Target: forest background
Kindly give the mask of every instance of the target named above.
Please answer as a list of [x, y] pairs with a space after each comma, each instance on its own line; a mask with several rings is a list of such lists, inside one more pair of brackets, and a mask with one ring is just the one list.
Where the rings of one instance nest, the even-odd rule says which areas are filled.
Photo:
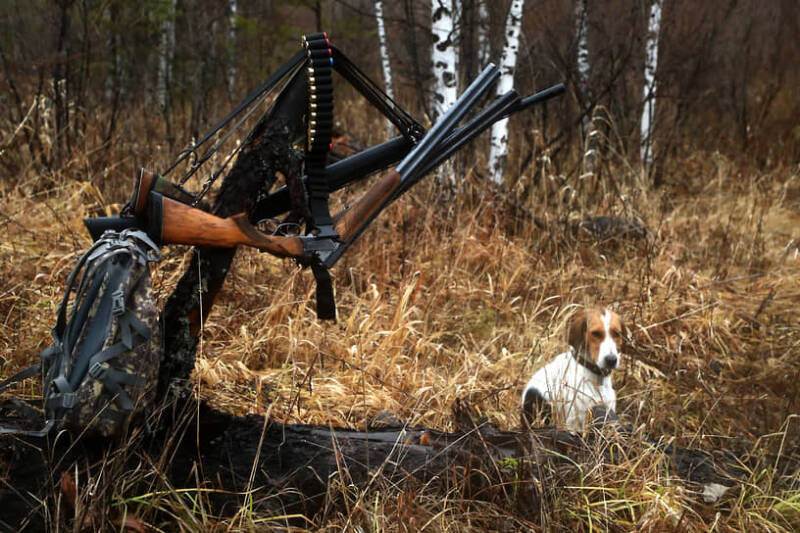
[[[236, 413], [268, 413], [288, 422], [360, 427], [382, 411], [415, 425], [451, 430], [450, 405], [464, 398], [500, 427], [515, 429], [520, 388], [536, 366], [565, 347], [560, 329], [577, 304], [612, 304], [631, 327], [626, 361], [618, 374], [620, 416], [640, 433], [709, 449], [727, 449], [754, 460], [751, 476], [719, 502], [709, 503], [674, 479], [664, 462], [651, 457], [609, 466], [602, 455], [582, 460], [583, 475], [556, 477], [535, 513], [509, 496], [480, 501], [391, 486], [339, 495], [345, 506], [305, 518], [309, 528], [480, 530], [487, 528], [662, 530], [795, 530], [800, 522], [797, 449], [800, 444], [800, 327], [796, 318], [800, 238], [800, 4], [793, 0], [659, 0], [656, 28], [650, 1], [565, 2], [558, 0], [363, 1], [3, 0], [0, 4], [0, 321], [0, 376], [24, 367], [49, 342], [48, 332], [70, 263], [89, 243], [80, 218], [115, 209], [127, 199], [138, 167], [161, 170], [296, 51], [302, 34], [321, 30], [379, 84], [387, 82], [375, 6], [380, 5], [394, 97], [427, 127], [437, 114], [442, 87], [463, 89], [489, 61], [501, 64], [515, 19], [519, 34], [513, 72], [514, 88], [523, 96], [562, 81], [568, 85], [565, 96], [511, 118], [499, 167], [491, 158], [489, 134], [478, 139], [446, 170], [448, 180], [430, 180], [392, 207], [337, 268], [339, 326], [322, 325], [313, 316], [313, 282], [307, 272], [252, 251], [241, 251], [200, 344], [194, 384], [200, 396]], [[185, 510], [185, 495], [152, 489], [144, 495], [108, 492], [104, 503], [128, 510], [144, 523], [165, 529], [175, 515], [189, 528], [286, 527], [286, 520], [240, 510], [233, 519]], [[336, 83], [337, 118], [353, 149], [375, 145], [389, 135], [382, 119], [345, 83]], [[647, 229], [646, 236], [594, 234], [579, 223], [599, 215], [615, 216]], [[175, 246], [154, 276], [161, 300], [166, 299], [188, 261]], [[437, 42], [452, 64], [450, 78], [431, 61]]]

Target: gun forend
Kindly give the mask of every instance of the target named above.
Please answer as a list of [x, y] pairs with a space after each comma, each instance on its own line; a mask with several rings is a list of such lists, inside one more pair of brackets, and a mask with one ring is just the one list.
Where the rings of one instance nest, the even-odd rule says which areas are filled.
[[303, 255], [304, 249], [302, 241], [298, 237], [286, 236], [275, 236], [264, 234], [251, 225], [246, 212], [227, 218], [222, 218], [163, 196], [152, 191], [148, 196], [151, 207], [150, 216], [160, 221], [157, 238], [163, 243], [229, 248], [242, 245], [254, 247], [280, 257], [298, 257]]
[[390, 170], [383, 173], [373, 187], [368, 191], [355, 203], [345, 210], [334, 216], [335, 223], [334, 227], [342, 241], [346, 241], [355, 235], [360, 227], [368, 221], [373, 213], [395, 192], [402, 182], [402, 176], [395, 170]]

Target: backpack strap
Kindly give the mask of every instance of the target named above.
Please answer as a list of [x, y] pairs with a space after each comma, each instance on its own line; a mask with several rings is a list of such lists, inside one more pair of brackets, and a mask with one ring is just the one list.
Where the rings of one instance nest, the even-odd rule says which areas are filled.
[[117, 405], [124, 410], [133, 410], [133, 405], [129, 396], [122, 386], [144, 387], [147, 381], [144, 377], [108, 367], [102, 364], [128, 351], [142, 342], [151, 338], [151, 330], [127, 308], [119, 321], [120, 333], [122, 340], [97, 353], [89, 359], [88, 375], [102, 383], [111, 392], [116, 395]]
[[129, 395], [121, 386], [124, 385], [134, 387], [144, 387], [146, 384], [146, 378], [123, 371], [104, 366], [99, 363], [93, 363], [88, 370], [88, 375], [100, 382], [115, 396], [117, 405], [124, 410], [129, 411], [133, 410], [133, 404]]
[[0, 394], [12, 385], [38, 375], [41, 370], [41, 363], [39, 363], [28, 367], [18, 372], [6, 379], [0, 382]]
[[89, 359], [102, 348], [104, 341], [108, 335], [113, 321], [115, 305], [119, 305], [115, 300], [115, 293], [127, 283], [130, 272], [130, 268], [123, 264], [110, 261], [110, 256], [103, 261], [102, 269], [94, 276], [102, 278], [107, 277], [106, 288], [101, 297], [99, 302], [93, 302], [92, 306], [95, 310], [92, 319], [85, 327], [78, 325], [85, 332], [81, 345], [71, 345], [65, 353], [73, 353], [74, 348], [79, 348], [80, 352], [72, 358], [74, 363], [69, 370], [69, 378], [70, 387], [74, 390], [79, 386], [89, 367]]
[[41, 430], [22, 430], [15, 428], [0, 426], [0, 435], [11, 435], [20, 436], [39, 437], [43, 437], [50, 433], [55, 426], [55, 420], [48, 420], [45, 425]]
[[107, 243], [107, 239], [104, 237], [95, 242], [80, 259], [78, 263], [70, 274], [67, 280], [64, 295], [59, 305], [56, 323], [52, 331], [54, 339], [57, 340], [56, 335], [60, 336], [66, 326], [66, 309], [68, 304], [69, 296], [75, 283], [75, 279], [92, 254], [99, 248], [104, 247]]
[[[42, 437], [48, 434], [54, 426], [54, 421], [48, 421], [41, 430], [25, 430], [0, 424], [0, 436], [5, 435], [27, 436], [34, 437]], [[7, 388], [14, 384], [36, 376], [41, 372], [41, 363], [26, 368], [14, 374], [0, 383], [0, 393], [4, 392]], [[17, 411], [22, 417], [30, 419], [36, 416], [41, 416], [41, 412], [22, 401], [14, 399], [10, 399], [3, 403], [0, 408], [5, 409], [10, 406], [10, 410]]]

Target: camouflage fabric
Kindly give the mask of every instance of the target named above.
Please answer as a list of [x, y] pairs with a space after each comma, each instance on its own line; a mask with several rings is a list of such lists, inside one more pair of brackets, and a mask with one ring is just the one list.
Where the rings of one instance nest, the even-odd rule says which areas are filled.
[[[120, 233], [107, 231], [84, 256], [71, 274], [53, 333], [54, 345], [42, 354], [45, 377], [45, 413], [48, 420], [54, 420], [56, 426], [66, 425], [76, 434], [89, 433], [108, 437], [120, 433], [130, 422], [135, 414], [141, 413], [153, 401], [161, 356], [163, 335], [154, 298], [148, 262], [160, 260], [158, 249], [144, 233], [136, 230], [126, 230]], [[68, 318], [67, 305], [78, 278]]]

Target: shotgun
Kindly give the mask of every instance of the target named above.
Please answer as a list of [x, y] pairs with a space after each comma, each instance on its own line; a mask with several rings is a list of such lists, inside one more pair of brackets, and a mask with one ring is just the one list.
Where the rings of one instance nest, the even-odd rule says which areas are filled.
[[[354, 204], [334, 218], [334, 229], [339, 238], [319, 238], [313, 234], [301, 236], [268, 235], [259, 231], [251, 224], [247, 213], [241, 213], [224, 219], [187, 205], [190, 195], [178, 187], [146, 171], [141, 171], [128, 207], [136, 219], [144, 219], [147, 230], [151, 237], [162, 243], [229, 248], [241, 245], [254, 247], [280, 257], [291, 257], [315, 264], [322, 264], [341, 246], [348, 246], [364, 230], [367, 223], [372, 220], [419, 168], [426, 165], [441, 148], [441, 143], [465, 115], [489, 89], [499, 76], [497, 66], [489, 65], [476, 79], [415, 147], [406, 156], [396, 169], [384, 172], [375, 185]], [[91, 233], [96, 234], [101, 224], [89, 220], [84, 221]]]
[[[455, 126], [486, 92], [499, 75], [493, 65], [486, 69], [461, 96], [458, 101], [408, 154], [396, 168], [384, 172], [370, 190], [351, 206], [333, 217], [338, 239], [319, 238], [314, 235], [269, 235], [260, 231], [250, 223], [250, 217], [245, 212], [226, 218], [218, 217], [198, 208], [186, 205], [195, 203], [195, 197], [189, 192], [156, 174], [142, 169], [127, 207], [134, 216], [85, 219], [85, 224], [95, 239], [107, 229], [118, 230], [133, 227], [143, 229], [160, 243], [228, 248], [250, 246], [280, 257], [291, 257], [307, 263], [319, 262], [329, 269], [360, 235], [377, 215], [430, 171], [498, 119], [563, 92], [563, 85], [556, 86], [522, 100], [513, 90], [499, 98], [460, 128]], [[376, 154], [368, 153], [360, 167], [352, 163], [349, 168], [363, 170], [382, 164]], [[396, 139], [388, 142], [383, 155], [396, 154], [409, 146]], [[349, 181], [343, 177], [335, 185], [340, 187]]]
[[[397, 137], [380, 144], [366, 149], [345, 159], [333, 163], [326, 168], [326, 174], [331, 191], [336, 191], [377, 171], [385, 169], [398, 163], [414, 146], [406, 137]], [[466, 125], [456, 128], [441, 144], [447, 147], [422, 175], [430, 171], [494, 122], [560, 95], [566, 91], [563, 82], [555, 85], [519, 100], [512, 106], [503, 105], [503, 111], [498, 115], [490, 111], [504, 103], [505, 96], [498, 97], [487, 109], [480, 113], [479, 117], [486, 117], [482, 124], [477, 122], [477, 116]], [[285, 212], [290, 202], [288, 187], [282, 186], [257, 203], [253, 209], [253, 219], [259, 220], [277, 217]], [[307, 177], [303, 176], [303, 182], [307, 182]]]
[[[134, 227], [145, 229], [151, 237], [161, 243], [228, 248], [239, 246], [250, 246], [280, 257], [290, 257], [299, 259], [310, 258], [316, 253], [330, 248], [319, 243], [313, 236], [286, 236], [265, 234], [253, 226], [245, 212], [224, 219], [150, 189], [152, 175], [144, 171], [140, 176], [133, 199], [133, 204], [137, 217], [102, 217], [106, 219], [118, 219], [123, 227], [107, 227], [97, 223], [97, 219], [86, 219], [85, 223], [93, 235], [101, 229], [119, 230]], [[369, 218], [374, 212], [397, 188], [401, 182], [401, 176], [394, 169], [383, 173], [376, 184], [361, 198], [347, 209], [336, 215], [334, 228], [342, 240], [350, 240], [364, 220]]]
[[[398, 192], [403, 192], [426, 174], [497, 120], [564, 93], [564, 84], [559, 84], [522, 99], [511, 99], [509, 95], [498, 97], [492, 104], [466, 124], [453, 130], [441, 144], [447, 148], [438, 153], [402, 191], [396, 191], [381, 199], [381, 204]], [[405, 137], [398, 137], [330, 165], [327, 170], [331, 190], [338, 190], [376, 171], [396, 163], [415, 146]], [[149, 191], [154, 191], [167, 198], [191, 205], [196, 201], [193, 194], [157, 174], [142, 169], [136, 182], [132, 198], [128, 204], [135, 215], [140, 215], [144, 212]], [[83, 221], [94, 241], [107, 230], [120, 231], [130, 228], [136, 228], [147, 232], [156, 239], [162, 233], [161, 222], [153, 226], [140, 216], [88, 217]], [[364, 220], [373, 218], [379, 212], [380, 204], [367, 208], [367, 202], [381, 197], [380, 191], [385, 191], [393, 185], [398, 175], [393, 174], [380, 177], [376, 188], [358, 209], [353, 209], [343, 221], [346, 235], [342, 240], [351, 241], [355, 236], [356, 212], [363, 213]], [[258, 220], [275, 217], [285, 212], [290, 201], [287, 188], [283, 187], [270, 194], [254, 207], [253, 218]], [[200, 208], [207, 212], [207, 204], [202, 201]], [[335, 257], [340, 256], [344, 249], [340, 249]], [[336, 218], [344, 217], [344, 213], [339, 213]]]

